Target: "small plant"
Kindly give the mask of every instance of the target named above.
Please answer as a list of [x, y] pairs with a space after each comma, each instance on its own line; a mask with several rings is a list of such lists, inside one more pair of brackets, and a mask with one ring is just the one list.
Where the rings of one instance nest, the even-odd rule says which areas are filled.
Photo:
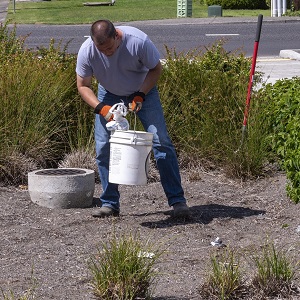
[[261, 293], [265, 296], [284, 297], [292, 294], [293, 292], [292, 281], [295, 275], [295, 266], [289, 258], [286, 252], [282, 250], [281, 251], [276, 249], [274, 243], [270, 243], [262, 247], [261, 255], [254, 255], [253, 258], [255, 264], [257, 268], [257, 273], [254, 277], [252, 282], [254, 289]]
[[241, 274], [240, 265], [239, 260], [232, 249], [226, 248], [222, 254], [216, 255], [212, 255], [210, 260], [211, 264], [211, 270], [206, 281], [201, 288], [200, 295], [207, 299], [218, 299], [222, 300], [231, 299], [241, 299], [245, 291]]
[[151, 286], [158, 274], [153, 267], [164, 251], [160, 250], [155, 250], [153, 246], [148, 241], [145, 243], [135, 236], [131, 234], [127, 236], [125, 234], [119, 238], [115, 235], [107, 244], [103, 243], [97, 254], [91, 260], [89, 264], [89, 269], [92, 275], [92, 279], [91, 283], [94, 294], [98, 299], [108, 300], [118, 300], [149, 299], [151, 294]]
[[31, 274], [31, 278], [30, 276], [31, 283], [30, 287], [24, 292], [23, 291], [22, 295], [17, 296], [15, 292], [10, 289], [6, 291], [4, 291], [4, 289], [0, 287], [0, 297], [2, 294], [2, 300], [32, 300], [36, 299], [35, 295], [35, 291], [37, 286], [37, 282], [35, 277], [33, 275], [33, 269], [32, 267]]

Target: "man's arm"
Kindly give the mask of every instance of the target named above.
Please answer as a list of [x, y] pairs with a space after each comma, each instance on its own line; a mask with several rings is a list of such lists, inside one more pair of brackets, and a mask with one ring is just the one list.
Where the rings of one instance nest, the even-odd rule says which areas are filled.
[[80, 94], [84, 101], [93, 108], [95, 113], [100, 115], [104, 117], [106, 121], [111, 121], [113, 117], [113, 115], [110, 111], [111, 106], [104, 104], [105, 103], [99, 101], [91, 88], [91, 86], [92, 76], [88, 77], [80, 77], [77, 73], [77, 87]]
[[80, 77], [77, 73], [77, 88], [79, 93], [84, 101], [93, 108], [94, 108], [99, 104], [99, 100], [97, 98], [95, 94], [91, 88], [92, 76], [86, 77]]
[[134, 112], [138, 112], [142, 107], [142, 103], [145, 99], [145, 95], [155, 86], [157, 82], [160, 77], [162, 70], [162, 66], [160, 62], [160, 60], [157, 65], [153, 68], [149, 70], [146, 76], [144, 81], [141, 86], [139, 90], [131, 95], [133, 97], [132, 101], [129, 105], [129, 110]]
[[160, 60], [157, 65], [152, 69], [149, 70], [141, 87], [139, 91], [145, 93], [143, 94], [147, 94], [156, 84], [160, 77], [162, 70], [162, 66], [160, 62]]

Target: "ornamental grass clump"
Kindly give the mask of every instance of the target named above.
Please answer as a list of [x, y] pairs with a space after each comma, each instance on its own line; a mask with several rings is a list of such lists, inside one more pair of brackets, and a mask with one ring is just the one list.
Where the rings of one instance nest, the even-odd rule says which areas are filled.
[[242, 279], [241, 267], [239, 259], [235, 252], [229, 248], [224, 248], [210, 256], [210, 265], [208, 275], [204, 283], [201, 287], [199, 291], [201, 296], [205, 299], [218, 299], [222, 300], [235, 299], [240, 299], [244, 297], [245, 291], [245, 287], [243, 277]]
[[252, 281], [252, 285], [257, 292], [255, 292], [265, 297], [288, 297], [296, 293], [297, 291], [293, 285], [293, 281], [295, 278], [296, 271], [298, 267], [298, 263], [293, 262], [289, 255], [288, 256], [288, 251], [284, 251], [284, 249], [279, 250], [275, 247], [274, 243], [269, 243], [263, 246], [261, 251], [259, 253], [252, 256], [254, 263], [256, 267], [257, 271]]
[[66, 47], [61, 48], [60, 44], [56, 45], [54, 40], [49, 41], [49, 48], [42, 48], [36, 51], [29, 50], [24, 47], [24, 40], [16, 37], [15, 28], [10, 31], [5, 25], [1, 25], [0, 30], [0, 97], [1, 101], [0, 112], [0, 138], [1, 142], [0, 149], [0, 181], [6, 184], [24, 184], [27, 180], [27, 173], [37, 168], [56, 167], [59, 161], [73, 148], [85, 148], [89, 144], [93, 125], [92, 120], [93, 114], [80, 98], [76, 90], [75, 71], [76, 57], [66, 53]]
[[[67, 121], [65, 112], [70, 104], [67, 100], [73, 85], [73, 69], [70, 65], [68, 72], [65, 68], [60, 68], [55, 64], [37, 57], [30, 53], [25, 52], [19, 54], [5, 63], [1, 63], [0, 76], [0, 93], [1, 103], [0, 112], [1, 116], [0, 125], [0, 138], [1, 142], [0, 151], [0, 164], [2, 167], [0, 171], [0, 178], [4, 181], [11, 181], [14, 177], [9, 177], [5, 174], [14, 174], [14, 169], [19, 163], [14, 165], [15, 157], [23, 157], [23, 164], [26, 171], [31, 167], [26, 165], [26, 161], [37, 166], [44, 167], [48, 164], [53, 164], [63, 153], [67, 145], [66, 132], [66, 125]], [[15, 177], [16, 183], [24, 181], [24, 178]], [[10, 165], [6, 162], [12, 161]]]
[[97, 254], [93, 257], [89, 263], [89, 269], [92, 275], [91, 285], [95, 296], [99, 299], [106, 300], [123, 300], [146, 299], [150, 299], [153, 286], [155, 279], [158, 275], [158, 271], [153, 268], [164, 251], [154, 247], [149, 241], [144, 242], [138, 237], [131, 234], [129, 235], [123, 235], [119, 237], [115, 236], [107, 243], [103, 243]]
[[[251, 61], [241, 53], [228, 52], [223, 48], [224, 40], [203, 49], [191, 51], [187, 53], [177, 53], [168, 49], [162, 76], [159, 82], [159, 89], [170, 134], [180, 157], [187, 155], [190, 160], [205, 160], [223, 168], [228, 174], [241, 177], [255, 175], [260, 173], [266, 160], [267, 155], [264, 141], [266, 134], [264, 123], [260, 117], [263, 112], [260, 111], [260, 101], [253, 101], [248, 126], [247, 136], [241, 147], [242, 128], [247, 90], [249, 79]], [[262, 77], [258, 74], [256, 83]]]

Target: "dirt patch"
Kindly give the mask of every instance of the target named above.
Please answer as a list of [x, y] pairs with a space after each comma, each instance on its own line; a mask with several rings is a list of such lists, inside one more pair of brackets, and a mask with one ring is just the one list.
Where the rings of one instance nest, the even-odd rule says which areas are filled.
[[[267, 237], [280, 247], [288, 247], [293, 255], [299, 260], [299, 208], [287, 198], [285, 190], [286, 177], [281, 172], [270, 177], [244, 183], [228, 179], [220, 173], [212, 173], [200, 172], [198, 181], [190, 181], [182, 174], [183, 184], [186, 196], [194, 218], [188, 222], [174, 221], [167, 213], [169, 209], [160, 183], [151, 183], [144, 187], [121, 186], [121, 218], [98, 219], [91, 216], [93, 208], [60, 210], [41, 207], [31, 201], [27, 190], [4, 187], [0, 188], [0, 227], [1, 235], [0, 245], [1, 249], [0, 260], [0, 288], [5, 290], [9, 288], [16, 292], [25, 291], [31, 284], [32, 271], [37, 282], [36, 299], [94, 299], [89, 284], [90, 275], [87, 266], [87, 262], [100, 244], [111, 236], [113, 231], [121, 232], [138, 231], [141, 237], [161, 241], [169, 248], [158, 267], [162, 272], [155, 289], [155, 300], [175, 300], [200, 299], [198, 289], [203, 282], [210, 254], [217, 249], [210, 244], [216, 237], [220, 237], [224, 244], [242, 251], [265, 244]], [[97, 184], [95, 193], [95, 197], [99, 196], [101, 189]]]

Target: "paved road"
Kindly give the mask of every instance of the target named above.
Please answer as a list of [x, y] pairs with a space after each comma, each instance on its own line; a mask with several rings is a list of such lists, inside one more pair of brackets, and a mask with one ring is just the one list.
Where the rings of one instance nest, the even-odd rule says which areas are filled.
[[[178, 19], [168, 20], [167, 24], [163, 21], [139, 22], [129, 22], [124, 24], [129, 25], [133, 25], [146, 32], [155, 44], [163, 57], [166, 53], [165, 48], [165, 44], [170, 49], [176, 49], [177, 53], [182, 52], [186, 52], [192, 49], [200, 49], [222, 39], [225, 41], [224, 48], [228, 51], [235, 51], [239, 49], [249, 56], [253, 53], [253, 44], [256, 32], [257, 22], [257, 18], [252, 19], [247, 22], [242, 22], [240, 18], [229, 19], [233, 22], [228, 22], [226, 18], [222, 19], [225, 23], [214, 23], [211, 18], [199, 18], [197, 19], [189, 19], [182, 23], [182, 19]], [[17, 34], [24, 36], [31, 33], [26, 40], [26, 44], [30, 48], [34, 49], [38, 46], [48, 46], [49, 42], [52, 37], [64, 44], [70, 41], [68, 45], [68, 51], [72, 53], [77, 53], [86, 36], [89, 35], [90, 24], [86, 25], [71, 25], [65, 26], [61, 25], [29, 24], [19, 24], [17, 27]], [[288, 22], [278, 21], [263, 21], [261, 38], [259, 56], [277, 56], [282, 49], [290, 49], [299, 48], [300, 32], [300, 20], [296, 22], [293, 19]], [[115, 23], [119, 25], [123, 23]]]

